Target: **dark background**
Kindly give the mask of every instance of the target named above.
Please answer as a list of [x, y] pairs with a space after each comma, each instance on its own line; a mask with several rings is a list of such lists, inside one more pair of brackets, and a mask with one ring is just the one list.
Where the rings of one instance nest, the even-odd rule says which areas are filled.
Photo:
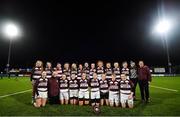
[[[180, 65], [180, 47], [179, 49], [180, 41], [180, 22], [179, 24], [180, 16], [180, 0], [128, 0], [106, 1], [94, 1], [88, 0], [80, 1], [76, 1], [46, 0], [38, 1], [26, 0], [22, 1], [18, 0], [0, 0], [0, 21], [11, 20], [19, 23], [23, 32], [23, 37], [13, 41], [11, 61], [10, 64], [14, 67], [32, 67], [37, 59], [43, 60], [44, 62], [49, 61], [54, 63], [59, 62], [63, 63], [66, 62], [73, 62], [82, 63], [86, 61], [91, 62], [95, 62], [100, 59], [105, 61], [112, 62], [116, 61], [121, 62], [126, 60], [128, 61], [132, 60], [137, 61], [141, 59], [150, 66], [163, 66], [167, 65], [167, 61], [166, 52], [162, 41], [158, 35], [152, 33], [153, 27], [158, 18], [159, 9], [163, 8], [163, 10], [167, 17], [174, 19], [174, 25], [173, 29], [168, 36], [168, 41], [171, 59], [173, 65]], [[1, 36], [0, 39], [0, 65], [1, 69], [6, 66], [9, 41]]]

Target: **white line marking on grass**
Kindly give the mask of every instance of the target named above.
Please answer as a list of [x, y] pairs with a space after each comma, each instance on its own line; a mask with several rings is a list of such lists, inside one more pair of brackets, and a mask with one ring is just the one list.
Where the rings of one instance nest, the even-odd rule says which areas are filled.
[[25, 93], [31, 91], [33, 89], [28, 89], [30, 90], [26, 90], [18, 92], [5, 95], [0, 96], [0, 99], [3, 98], [15, 95]]
[[178, 92], [178, 90], [172, 89], [161, 87], [150, 85], [150, 87], [152, 87], [165, 90], [176, 92]]

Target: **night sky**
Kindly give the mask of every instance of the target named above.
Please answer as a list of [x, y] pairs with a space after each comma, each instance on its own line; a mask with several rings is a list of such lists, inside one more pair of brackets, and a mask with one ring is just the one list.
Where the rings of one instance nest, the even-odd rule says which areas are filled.
[[[16, 22], [21, 25], [21, 30], [23, 30], [23, 37], [13, 41], [11, 61], [10, 63], [12, 67], [32, 67], [37, 59], [43, 60], [44, 62], [49, 61], [54, 63], [59, 62], [63, 63], [66, 62], [73, 62], [82, 63], [86, 61], [89, 62], [95, 62], [100, 59], [108, 62], [112, 62], [116, 61], [121, 62], [126, 60], [128, 61], [133, 60], [137, 62], [139, 60], [144, 60], [147, 65], [152, 66], [158, 66], [167, 65], [167, 61], [166, 52], [164, 48], [163, 42], [157, 34], [156, 35], [152, 33], [153, 26], [158, 18], [158, 10], [162, 8], [162, 6], [167, 17], [174, 20], [174, 27], [168, 35], [168, 41], [171, 60], [173, 65], [180, 65], [180, 22], [180, 0], [142, 0], [144, 1], [134, 0], [100, 1], [83, 0], [83, 2], [74, 0], [73, 2], [68, 0], [64, 1], [58, 0], [41, 0], [34, 0], [36, 1], [28, 0], [21, 1], [19, 0], [0, 0], [0, 22], [7, 20], [11, 20]], [[1, 36], [0, 39], [0, 64], [1, 68], [5, 67], [7, 61], [7, 57], [9, 42], [8, 40]]]

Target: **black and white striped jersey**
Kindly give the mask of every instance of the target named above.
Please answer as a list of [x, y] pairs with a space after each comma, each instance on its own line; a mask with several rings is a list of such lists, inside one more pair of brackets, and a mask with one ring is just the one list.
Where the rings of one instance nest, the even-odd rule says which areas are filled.
[[68, 84], [69, 84], [67, 79], [63, 80], [64, 79], [60, 79], [59, 82], [59, 86], [60, 90], [64, 90], [69, 88]]
[[133, 84], [130, 80], [126, 79], [127, 80], [120, 80], [119, 84], [120, 86], [120, 93], [129, 95], [130, 94], [131, 94], [133, 86]]
[[129, 69], [127, 68], [122, 68], [121, 71], [122, 74], [126, 74], [128, 80], [129, 78]]
[[96, 70], [99, 81], [102, 77], [102, 74], [106, 73], [104, 72], [104, 68], [102, 67], [97, 67], [97, 70]]
[[67, 79], [70, 80], [71, 70], [69, 69], [63, 69], [63, 73], [65, 74]]
[[47, 78], [43, 79], [44, 78], [39, 78], [36, 83], [35, 87], [35, 91], [38, 93], [39, 92], [47, 92], [48, 90], [48, 79]]
[[118, 66], [117, 68], [113, 68], [113, 71], [116, 76], [116, 80], [118, 80], [119, 82], [121, 73], [120, 70], [120, 68]]
[[83, 70], [82, 70], [78, 68], [78, 70], [77, 79], [80, 80], [82, 76]]
[[45, 77], [50, 78], [52, 77], [52, 72], [53, 72], [52, 68], [45, 68], [45, 69], [47, 76]]
[[90, 82], [91, 92], [94, 92], [99, 91], [100, 87], [100, 84], [98, 79], [91, 79]]
[[116, 80], [112, 81], [111, 79], [109, 82], [109, 90], [115, 92], [119, 92], [119, 82]]
[[109, 80], [102, 80], [101, 78], [100, 83], [100, 91], [103, 93], [107, 93], [108, 91], [109, 86], [108, 81]]
[[81, 79], [79, 82], [79, 90], [82, 91], [88, 91], [89, 83], [87, 79]]
[[89, 78], [90, 68], [88, 67], [84, 67], [83, 70], [85, 74], [86, 72], [86, 76], [88, 80]]
[[113, 73], [112, 68], [106, 68], [105, 71], [107, 80], [109, 80], [113, 77], [111, 77], [112, 73]]
[[74, 79], [71, 79], [69, 82], [69, 89], [72, 90], [78, 90], [79, 89], [79, 85], [78, 80]]
[[89, 78], [92, 79], [93, 78], [93, 74], [96, 73], [96, 69], [94, 68], [95, 69], [90, 69]]
[[61, 78], [63, 73], [62, 68], [54, 68], [54, 69], [57, 73], [57, 77], [60, 78]]
[[36, 80], [40, 78], [43, 70], [41, 67], [37, 67], [33, 68], [31, 76], [31, 80]]
[[78, 73], [77, 69], [71, 69], [71, 74], [75, 74], [76, 76], [76, 78]]

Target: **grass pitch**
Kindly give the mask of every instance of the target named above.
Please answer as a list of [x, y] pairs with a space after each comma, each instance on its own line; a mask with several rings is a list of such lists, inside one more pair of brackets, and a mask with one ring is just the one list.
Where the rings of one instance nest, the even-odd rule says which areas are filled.
[[[40, 108], [34, 108], [31, 103], [31, 91], [28, 90], [31, 89], [31, 85], [30, 81], [28, 77], [20, 77], [17, 79], [14, 78], [10, 79], [6, 78], [2, 79], [0, 79], [0, 116], [55, 116], [93, 116], [94, 114], [91, 106], [65, 105], [51, 105], [47, 104], [46, 107]], [[136, 88], [138, 101], [135, 101], [135, 105], [134, 109], [123, 109], [119, 107], [111, 107], [105, 106], [101, 107], [101, 111], [100, 115], [103, 116], [141, 116], [145, 115], [152, 116], [162, 116], [166, 115], [173, 116], [180, 115], [180, 77], [154, 77], [152, 83], [151, 82], [152, 87], [150, 87], [150, 92], [151, 102], [147, 104], [142, 104], [140, 103], [140, 99], [139, 86]], [[17, 94], [16, 93], [21, 91], [25, 91], [25, 92]], [[14, 94], [12, 95], [8, 96], [10, 95], [8, 94]]]

